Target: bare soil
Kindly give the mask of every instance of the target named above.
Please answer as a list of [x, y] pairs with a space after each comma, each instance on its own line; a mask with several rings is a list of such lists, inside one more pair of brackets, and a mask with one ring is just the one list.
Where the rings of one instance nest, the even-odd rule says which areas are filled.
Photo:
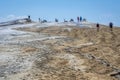
[[16, 30], [28, 32], [27, 37], [26, 35], [20, 36], [16, 36], [7, 42], [5, 43], [1, 43], [0, 46], [0, 56], [1, 54], [0, 61], [0, 80], [120, 80], [120, 74], [119, 76], [120, 67], [120, 37], [120, 28], [114, 28], [112, 32], [110, 31], [108, 27], [102, 27], [98, 33], [95, 28], [82, 28], [71, 26], [58, 27], [52, 26], [54, 27], [36, 28], [38, 27], [14, 28]]

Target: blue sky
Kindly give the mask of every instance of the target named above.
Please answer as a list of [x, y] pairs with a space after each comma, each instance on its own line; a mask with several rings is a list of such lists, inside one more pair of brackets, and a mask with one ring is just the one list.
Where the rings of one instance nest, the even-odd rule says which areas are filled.
[[120, 0], [0, 0], [0, 21], [5, 18], [18, 17], [16, 18], [23, 17], [29, 15], [31, 15], [31, 18], [34, 20], [38, 20], [39, 17], [43, 19], [46, 19], [50, 21], [54, 21], [55, 18], [57, 18], [61, 21], [63, 21], [63, 19], [70, 19], [72, 18], [76, 20], [77, 15], [78, 16], [81, 16], [87, 19], [88, 21], [93, 22], [98, 22], [104, 24], [109, 24], [107, 23], [112, 22], [116, 25], [120, 26], [120, 9], [119, 11], [120, 5]]

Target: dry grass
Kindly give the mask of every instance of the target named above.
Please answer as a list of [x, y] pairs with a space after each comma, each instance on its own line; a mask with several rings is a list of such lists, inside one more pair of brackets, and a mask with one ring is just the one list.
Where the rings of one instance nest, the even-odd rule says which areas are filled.
[[[35, 32], [45, 33], [51, 35], [55, 35], [66, 36], [70, 39], [74, 39], [69, 42], [67, 40], [62, 42], [58, 40], [48, 40], [43, 42], [47, 44], [52, 46], [51, 47], [50, 49], [54, 52], [55, 52], [53, 56], [52, 54], [48, 56], [49, 58], [47, 61], [40, 63], [38, 61], [37, 65], [42, 65], [40, 64], [44, 65], [39, 67], [39, 68], [43, 67], [47, 66], [47, 71], [49, 72], [44, 75], [45, 74], [41, 74], [42, 77], [38, 77], [41, 79], [48, 80], [117, 80], [113, 78], [108, 75], [114, 70], [110, 67], [106, 66], [95, 60], [91, 60], [82, 56], [80, 56], [80, 53], [87, 54], [91, 54], [100, 59], [106, 60], [108, 62], [112, 65], [119, 69], [120, 67], [119, 60], [120, 62], [120, 28], [114, 28], [112, 33], [109, 29], [109, 28], [102, 27], [98, 33], [95, 28], [87, 28], [69, 27], [66, 28], [72, 28], [71, 31], [65, 30], [64, 28], [66, 27], [50, 27], [46, 28], [37, 28], [31, 29], [33, 28], [24, 29], [26, 31]], [[23, 52], [33, 52], [37, 50], [37, 49], [29, 47], [27, 48], [23, 48]], [[93, 45], [81, 46], [81, 44], [91, 43], [89, 42], [93, 43]], [[78, 70], [79, 68], [84, 69], [86, 70], [82, 72], [82, 70]], [[70, 58], [70, 55], [74, 56], [76, 58]], [[65, 49], [69, 49], [69, 52], [65, 51]], [[70, 54], [66, 56], [68, 57], [63, 57], [67, 54]], [[19, 29], [19, 30], [23, 30], [23, 29]], [[74, 61], [76, 62], [71, 62]], [[77, 70], [76, 68], [77, 66]], [[57, 44], [58, 43], [60, 44]], [[83, 61], [85, 62], [82, 62]], [[54, 74], [51, 74], [52, 73]]]
[[32, 47], [24, 47], [26, 48], [22, 48], [22, 52], [25, 53], [33, 52], [37, 51], [37, 49]]

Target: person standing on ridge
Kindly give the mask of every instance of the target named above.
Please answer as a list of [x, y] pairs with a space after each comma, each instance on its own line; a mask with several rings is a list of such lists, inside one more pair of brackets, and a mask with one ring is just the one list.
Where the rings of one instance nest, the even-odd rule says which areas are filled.
[[100, 26], [98, 22], [96, 25], [97, 28], [97, 32], [99, 32], [99, 30]]
[[28, 15], [28, 19], [30, 19], [30, 15]]
[[38, 19], [40, 23], [41, 21], [40, 17], [39, 19]]
[[32, 16], [28, 15], [28, 20], [27, 18], [28, 22], [31, 22], [31, 17]]
[[111, 31], [113, 31], [113, 23], [111, 22], [110, 21], [109, 26]]
[[80, 23], [82, 21], [82, 17], [80, 15]]
[[80, 20], [80, 18], [78, 16], [77, 19], [78, 23]]
[[55, 18], [55, 22], [58, 22], [58, 20], [59, 19]]

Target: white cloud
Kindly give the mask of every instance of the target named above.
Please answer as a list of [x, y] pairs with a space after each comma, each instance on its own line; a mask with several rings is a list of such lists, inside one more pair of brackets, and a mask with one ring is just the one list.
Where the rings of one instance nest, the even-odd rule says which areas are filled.
[[6, 17], [0, 17], [0, 22], [3, 22], [13, 20], [25, 18], [28, 16], [17, 16], [13, 15], [9, 15]]

